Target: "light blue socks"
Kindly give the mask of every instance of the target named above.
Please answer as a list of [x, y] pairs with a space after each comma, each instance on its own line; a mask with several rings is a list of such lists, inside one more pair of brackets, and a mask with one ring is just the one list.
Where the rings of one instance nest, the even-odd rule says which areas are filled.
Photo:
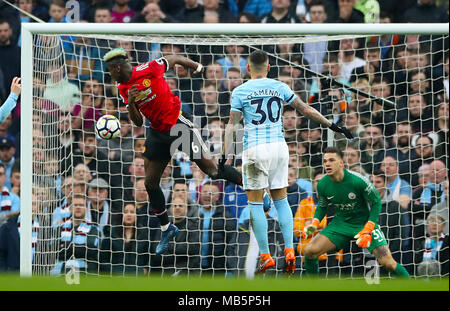
[[283, 236], [285, 244], [285, 248], [293, 248], [293, 218], [292, 211], [290, 207], [286, 196], [284, 199], [278, 200], [273, 201], [275, 207], [276, 207], [278, 215], [278, 220]]
[[259, 248], [261, 254], [269, 253], [268, 238], [268, 226], [266, 216], [263, 209], [263, 202], [253, 202], [249, 201], [250, 217], [252, 224], [253, 231], [257, 240]]

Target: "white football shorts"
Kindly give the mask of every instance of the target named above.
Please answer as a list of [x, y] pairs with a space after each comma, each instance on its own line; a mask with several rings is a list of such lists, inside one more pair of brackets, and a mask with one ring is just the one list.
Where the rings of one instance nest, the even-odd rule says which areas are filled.
[[246, 190], [256, 190], [268, 188], [271, 189], [280, 189], [288, 186], [289, 149], [285, 141], [273, 142], [275, 143], [260, 144], [243, 151], [242, 161], [243, 183], [243, 188]]

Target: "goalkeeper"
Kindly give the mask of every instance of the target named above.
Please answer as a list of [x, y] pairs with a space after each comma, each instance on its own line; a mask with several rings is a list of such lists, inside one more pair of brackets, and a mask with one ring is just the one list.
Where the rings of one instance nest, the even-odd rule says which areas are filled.
[[319, 182], [317, 186], [318, 198], [318, 205], [314, 215], [313, 222], [304, 229], [303, 239], [313, 235], [326, 213], [328, 207], [334, 207], [336, 213], [332, 222], [311, 240], [304, 250], [306, 273], [312, 275], [318, 274], [318, 261], [317, 257], [335, 249], [342, 249], [351, 239], [356, 238], [357, 245], [362, 248], [366, 248], [375, 255], [379, 263], [389, 271], [401, 277], [409, 277], [409, 274], [404, 267], [393, 259], [385, 238], [378, 224], [379, 215], [381, 208], [381, 199], [376, 189], [366, 178], [359, 174], [345, 169], [341, 151], [334, 147], [328, 147], [323, 156], [323, 161], [326, 174]]

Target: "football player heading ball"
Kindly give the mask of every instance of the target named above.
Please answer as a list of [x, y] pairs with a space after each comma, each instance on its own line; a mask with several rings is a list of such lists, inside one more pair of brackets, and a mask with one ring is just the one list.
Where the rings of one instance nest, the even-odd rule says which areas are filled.
[[195, 74], [201, 73], [204, 69], [201, 64], [179, 55], [170, 55], [138, 65], [134, 67], [129, 63], [125, 49], [114, 49], [107, 53], [104, 57], [108, 70], [113, 80], [117, 82], [119, 93], [127, 107], [130, 118], [136, 126], [142, 126], [144, 122], [143, 116], [150, 121], [150, 133], [145, 142], [144, 162], [146, 175], [145, 180], [145, 185], [153, 211], [160, 221], [162, 233], [160, 242], [156, 250], [157, 254], [163, 254], [167, 249], [169, 240], [175, 236], [178, 231], [177, 227], [169, 222], [164, 195], [159, 185], [161, 176], [172, 156], [170, 150], [173, 142], [183, 135], [182, 131], [172, 136], [170, 130], [176, 125], [182, 126], [190, 132], [189, 150], [184, 150], [200, 169], [213, 179], [225, 179], [235, 184], [242, 185], [242, 178], [240, 173], [234, 168], [221, 162], [219, 165], [211, 158], [198, 130], [193, 125], [191, 115], [181, 110], [181, 100], [172, 93], [169, 86], [164, 78], [164, 73], [177, 64], [193, 69]]

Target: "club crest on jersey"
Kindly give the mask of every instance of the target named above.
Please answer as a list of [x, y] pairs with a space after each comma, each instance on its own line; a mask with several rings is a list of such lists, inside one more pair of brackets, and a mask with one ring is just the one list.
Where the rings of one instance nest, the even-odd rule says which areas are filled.
[[142, 85], [145, 87], [150, 87], [151, 83], [151, 80], [149, 79], [145, 79], [142, 81]]
[[348, 198], [353, 200], [353, 199], [357, 198], [356, 197], [355, 193], [351, 192], [348, 194]]

